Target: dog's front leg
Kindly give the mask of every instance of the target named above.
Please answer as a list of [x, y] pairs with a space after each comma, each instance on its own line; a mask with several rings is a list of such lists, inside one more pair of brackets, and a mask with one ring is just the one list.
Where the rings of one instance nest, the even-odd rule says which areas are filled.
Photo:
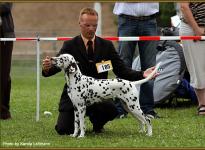
[[80, 122], [79, 117], [79, 113], [77, 109], [77, 108], [74, 107], [74, 118], [75, 116], [74, 123], [74, 133], [70, 136], [75, 137], [77, 137], [79, 130], [79, 126]]
[[81, 138], [84, 137], [85, 133], [85, 127], [86, 129], [85, 124], [85, 120], [86, 106], [85, 105], [81, 107], [79, 111], [80, 111], [79, 115], [80, 123], [80, 135], [77, 137]]

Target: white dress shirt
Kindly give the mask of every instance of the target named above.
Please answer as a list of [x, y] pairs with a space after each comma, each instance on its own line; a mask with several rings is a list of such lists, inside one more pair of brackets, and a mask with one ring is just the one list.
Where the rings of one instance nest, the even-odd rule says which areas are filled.
[[126, 14], [124, 15], [139, 16], [137, 17], [142, 16], [149, 16], [154, 14], [158, 12], [159, 12], [159, 3], [115, 3], [114, 10], [113, 8], [113, 13], [117, 15]]

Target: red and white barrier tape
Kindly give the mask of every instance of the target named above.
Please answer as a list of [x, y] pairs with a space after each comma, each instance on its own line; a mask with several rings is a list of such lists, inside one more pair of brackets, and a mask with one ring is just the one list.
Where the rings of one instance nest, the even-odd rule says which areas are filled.
[[[117, 37], [111, 36], [109, 37], [102, 37], [102, 38], [113, 41], [148, 41], [153, 40], [157, 41], [162, 40], [205, 40], [205, 36], [147, 36], [131, 37]], [[0, 38], [0, 41], [32, 41], [36, 40], [43, 41], [61, 41], [70, 40], [74, 37], [38, 37], [40, 38], [34, 37], [24, 37], [20, 38]]]

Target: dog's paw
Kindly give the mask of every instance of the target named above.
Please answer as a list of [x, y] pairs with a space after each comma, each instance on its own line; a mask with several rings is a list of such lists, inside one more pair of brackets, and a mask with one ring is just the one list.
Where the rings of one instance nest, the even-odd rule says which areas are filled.
[[81, 131], [80, 136], [79, 134], [78, 138], [82, 138], [85, 137], [85, 132], [83, 131]]
[[144, 124], [140, 124], [140, 128], [139, 132], [142, 133], [146, 132], [146, 129]]
[[140, 128], [139, 133], [143, 133], [147, 131], [143, 129], [141, 129]]
[[145, 135], [151, 137], [152, 136], [152, 132], [149, 132]]
[[86, 136], [82, 135], [79, 135], [78, 138], [84, 138]]
[[71, 137], [77, 137], [77, 134], [70, 134]]

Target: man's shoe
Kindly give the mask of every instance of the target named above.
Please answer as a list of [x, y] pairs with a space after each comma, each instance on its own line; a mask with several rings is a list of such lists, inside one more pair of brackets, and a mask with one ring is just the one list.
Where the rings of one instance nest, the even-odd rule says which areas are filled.
[[93, 132], [98, 133], [103, 133], [104, 132], [104, 128], [101, 126], [93, 126]]
[[156, 112], [152, 111], [149, 112], [145, 114], [148, 118], [152, 119], [156, 119], [161, 118]]
[[92, 130], [97, 134], [102, 133], [104, 132], [104, 128], [96, 130]]
[[5, 114], [5, 112], [1, 112], [0, 117], [0, 119], [5, 120], [11, 119], [11, 115], [10, 112], [6, 112]]

